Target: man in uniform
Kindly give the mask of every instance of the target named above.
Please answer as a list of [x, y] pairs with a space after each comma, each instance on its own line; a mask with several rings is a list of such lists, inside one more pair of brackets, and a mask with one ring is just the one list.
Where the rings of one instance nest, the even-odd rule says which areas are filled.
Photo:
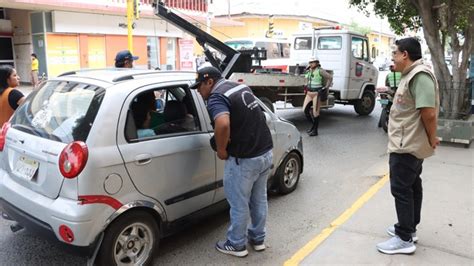
[[[266, 248], [264, 244], [265, 234], [265, 227], [267, 212], [267, 180], [272, 164], [272, 149], [273, 145], [270, 131], [267, 125], [265, 116], [260, 106], [252, 92], [246, 85], [229, 81], [221, 77], [221, 72], [216, 68], [211, 66], [198, 69], [196, 81], [191, 87], [197, 90], [207, 102], [207, 108], [213, 123], [216, 149], [218, 158], [225, 161], [224, 178], [224, 191], [230, 206], [230, 227], [228, 228], [226, 240], [216, 242], [216, 249], [223, 253], [239, 257], [245, 257], [248, 253], [246, 246], [247, 240], [256, 251], [262, 251]], [[248, 220], [250, 215], [251, 222], [248, 227]]]

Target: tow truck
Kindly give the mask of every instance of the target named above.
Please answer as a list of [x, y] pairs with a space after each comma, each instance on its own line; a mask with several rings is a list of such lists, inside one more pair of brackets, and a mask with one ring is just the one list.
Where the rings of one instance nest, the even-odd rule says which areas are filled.
[[[303, 105], [305, 94], [304, 90], [305, 80], [304, 75], [268, 71], [262, 70], [260, 62], [266, 59], [266, 49], [257, 49], [235, 50], [211, 35], [185, 20], [166, 7], [162, 1], [155, 1], [154, 7], [155, 15], [161, 18], [194, 36], [201, 47], [210, 64], [222, 71], [223, 78], [239, 83], [244, 83], [251, 88], [254, 93], [270, 110], [275, 111], [273, 103], [277, 101], [282, 101], [286, 104], [291, 103], [295, 108]], [[327, 101], [323, 104], [322, 108], [329, 108], [334, 106], [335, 99], [333, 95], [329, 95]], [[216, 50], [222, 57], [214, 56]]]

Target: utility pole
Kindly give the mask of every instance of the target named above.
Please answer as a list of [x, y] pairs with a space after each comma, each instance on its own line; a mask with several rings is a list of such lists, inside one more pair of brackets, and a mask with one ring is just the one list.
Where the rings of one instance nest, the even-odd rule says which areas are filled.
[[133, 55], [133, 30], [135, 26], [134, 20], [139, 18], [139, 0], [127, 0], [127, 20], [128, 40], [128, 49]]

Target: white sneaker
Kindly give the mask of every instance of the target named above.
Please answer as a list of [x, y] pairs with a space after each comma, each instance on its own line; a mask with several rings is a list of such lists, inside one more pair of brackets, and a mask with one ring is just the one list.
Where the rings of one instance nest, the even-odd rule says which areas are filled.
[[[387, 231], [388, 235], [393, 236], [397, 235], [395, 233], [395, 229], [393, 225], [389, 227], [388, 226]], [[415, 231], [414, 233], [413, 231], [412, 235], [412, 239], [414, 243], [417, 243], [418, 242], [418, 238]]]
[[397, 236], [395, 236], [390, 239], [384, 242], [379, 243], [376, 247], [377, 247], [378, 251], [379, 251], [386, 254], [411, 254], [415, 252], [416, 251], [416, 247], [413, 242], [414, 241], [405, 241], [401, 239]]

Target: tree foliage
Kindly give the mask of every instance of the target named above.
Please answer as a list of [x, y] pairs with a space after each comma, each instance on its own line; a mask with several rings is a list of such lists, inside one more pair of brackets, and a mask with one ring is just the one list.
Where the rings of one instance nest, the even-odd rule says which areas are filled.
[[348, 25], [347, 24], [348, 29], [362, 34], [362, 35], [366, 35], [373, 31], [372, 30], [370, 27], [365, 27], [361, 25], [354, 21], [350, 21], [352, 22]]
[[[378, 16], [387, 18], [392, 28], [397, 34], [402, 35], [406, 32], [423, 30], [423, 34], [430, 51], [434, 70], [439, 82], [441, 94], [442, 115], [452, 118], [458, 118], [468, 113], [469, 104], [467, 83], [466, 76], [469, 58], [473, 51], [474, 29], [474, 0], [350, 0], [350, 4], [357, 7], [367, 15], [372, 11]], [[448, 50], [452, 52], [451, 62], [452, 68], [452, 76], [445, 60], [445, 54]]]

